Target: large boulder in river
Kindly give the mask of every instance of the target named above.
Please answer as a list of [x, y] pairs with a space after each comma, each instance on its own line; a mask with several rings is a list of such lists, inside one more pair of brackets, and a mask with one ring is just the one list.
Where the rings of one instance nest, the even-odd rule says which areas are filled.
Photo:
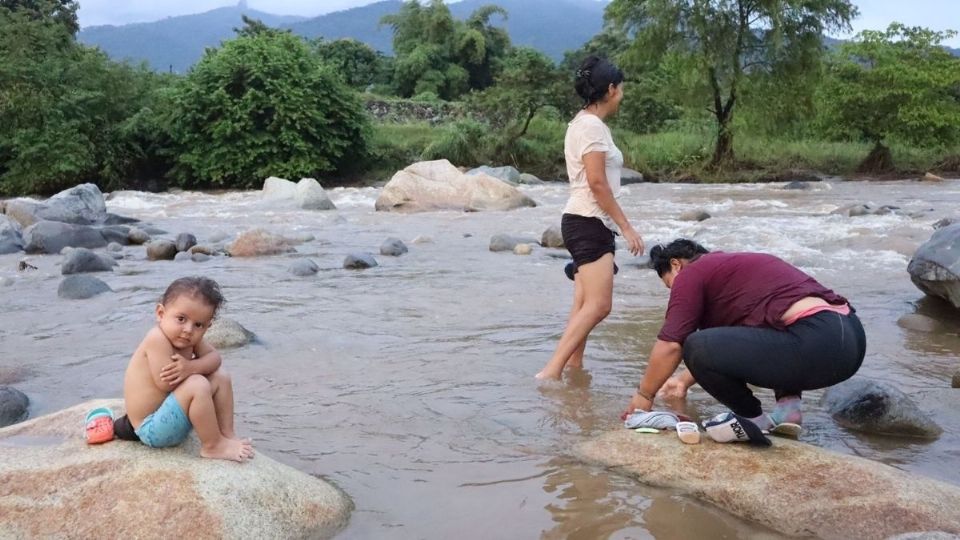
[[821, 403], [837, 423], [849, 429], [875, 434], [932, 439], [938, 437], [943, 430], [925, 414], [919, 408], [906, 394], [889, 384], [859, 377], [855, 377], [828, 389], [821, 398]]
[[297, 184], [283, 178], [271, 177], [265, 180], [262, 193], [263, 198], [268, 200], [289, 201], [294, 203], [300, 208], [308, 210], [332, 210], [337, 208], [317, 180], [312, 178], [303, 178]]
[[23, 250], [23, 241], [20, 224], [4, 215], [0, 215], [0, 255], [4, 254], [15, 253]]
[[57, 293], [60, 298], [72, 300], [81, 300], [90, 298], [106, 292], [111, 292], [110, 287], [104, 282], [92, 276], [85, 274], [76, 274], [68, 276], [62, 280], [58, 287]]
[[296, 185], [295, 200], [298, 207], [307, 210], [335, 210], [336, 206], [329, 197], [321, 185], [316, 179], [310, 178], [303, 178]]
[[44, 220], [81, 225], [97, 224], [106, 222], [108, 216], [103, 195], [95, 184], [87, 183], [62, 191], [44, 202], [38, 203], [21, 199], [11, 201], [7, 204], [6, 213], [25, 227]]
[[13, 424], [20, 421], [26, 417], [29, 404], [29, 398], [24, 394], [15, 388], [4, 386], [0, 386], [0, 428]]
[[929, 295], [944, 298], [960, 310], [960, 222], [936, 230], [931, 239], [919, 247], [908, 265], [908, 271], [913, 282], [920, 290]]
[[24, 249], [27, 253], [39, 253], [54, 254], [59, 253], [66, 247], [102, 248], [108, 243], [99, 230], [85, 225], [77, 225], [52, 221], [40, 221], [24, 229], [23, 233]]
[[81, 425], [88, 410], [105, 405], [121, 415], [122, 399], [92, 401], [0, 430], [0, 538], [332, 538], [347, 522], [353, 506], [346, 494], [325, 481], [277, 462], [260, 453], [244, 464], [199, 457], [199, 442], [193, 434], [179, 447], [157, 450], [139, 443], [118, 440], [95, 446], [86, 445]]
[[290, 244], [289, 240], [280, 235], [277, 235], [261, 229], [254, 229], [241, 233], [227, 249], [227, 251], [232, 257], [250, 257], [274, 255], [291, 252], [296, 250]]
[[417, 212], [440, 210], [482, 211], [489, 210], [504, 210], [537, 206], [534, 201], [509, 184], [483, 173], [468, 175], [462, 173], [447, 160], [417, 162], [396, 173], [383, 189], [375, 204], [376, 211]]
[[249, 344], [255, 337], [254, 333], [247, 329], [238, 322], [232, 319], [221, 317], [216, 317], [210, 328], [204, 335], [204, 340], [214, 347], [218, 349], [238, 348]]
[[61, 273], [65, 275], [94, 272], [112, 271], [114, 266], [117, 264], [113, 258], [101, 255], [85, 248], [76, 248], [69, 251], [66, 255], [61, 267]]
[[515, 168], [511, 166], [492, 167], [484, 165], [470, 170], [465, 173], [467, 175], [473, 175], [484, 174], [501, 180], [514, 185], [521, 183], [521, 173]]
[[701, 444], [685, 445], [670, 431], [659, 434], [640, 434], [621, 428], [579, 445], [575, 452], [581, 459], [632, 478], [643, 484], [669, 489], [673, 493], [697, 498], [747, 520], [759, 523], [784, 535], [838, 539], [884, 539], [897, 534], [919, 531], [940, 531], [960, 533], [960, 488], [863, 458], [842, 455], [799, 442], [776, 438], [772, 447], [759, 449], [736, 443], [717, 444], [704, 435]]

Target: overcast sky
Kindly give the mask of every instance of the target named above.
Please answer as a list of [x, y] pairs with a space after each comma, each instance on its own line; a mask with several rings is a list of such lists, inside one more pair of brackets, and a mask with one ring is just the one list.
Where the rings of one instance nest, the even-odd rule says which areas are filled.
[[[866, 29], [884, 29], [890, 22], [897, 21], [913, 26], [923, 26], [939, 30], [960, 29], [960, 1], [954, 0], [853, 0], [862, 13], [853, 24], [855, 31]], [[171, 16], [197, 13], [224, 6], [235, 5], [237, 1], [221, 0], [167, 0], [160, 2], [149, 0], [80, 0], [79, 18], [82, 26], [152, 21]], [[315, 16], [330, 12], [372, 3], [376, 0], [247, 0], [251, 8], [275, 14], [290, 15]], [[960, 38], [954, 38], [947, 43], [954, 47], [960, 47]]]

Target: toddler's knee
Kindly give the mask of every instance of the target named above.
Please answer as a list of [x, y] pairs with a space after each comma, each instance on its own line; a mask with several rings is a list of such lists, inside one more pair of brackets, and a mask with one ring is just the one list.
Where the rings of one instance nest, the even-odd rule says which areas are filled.
[[193, 374], [183, 381], [182, 385], [193, 394], [211, 393], [211, 388], [210, 381], [205, 376], [197, 374]]
[[229, 384], [231, 381], [231, 377], [229, 373], [224, 369], [223, 367], [219, 368], [210, 375], [210, 380], [219, 383], [225, 383]]

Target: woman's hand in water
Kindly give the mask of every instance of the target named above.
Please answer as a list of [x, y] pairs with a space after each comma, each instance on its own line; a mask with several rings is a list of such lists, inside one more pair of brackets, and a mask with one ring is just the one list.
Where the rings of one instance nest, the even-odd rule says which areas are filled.
[[161, 371], [161, 379], [169, 384], [173, 389], [189, 376], [187, 365], [187, 360], [179, 354], [175, 353], [171, 357], [172, 362], [163, 367]]
[[681, 377], [675, 376], [671, 376], [664, 384], [658, 393], [658, 396], [670, 400], [685, 399], [688, 391], [688, 387], [685, 381]]
[[628, 249], [630, 253], [636, 256], [644, 253], [645, 246], [642, 238], [632, 226], [628, 224], [627, 227], [621, 230]]

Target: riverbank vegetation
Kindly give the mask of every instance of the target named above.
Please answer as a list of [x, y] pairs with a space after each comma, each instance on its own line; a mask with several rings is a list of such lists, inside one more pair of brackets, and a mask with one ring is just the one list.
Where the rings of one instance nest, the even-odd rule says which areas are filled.
[[860, 174], [878, 177], [960, 172], [960, 61], [941, 46], [954, 34], [894, 24], [839, 44], [823, 38], [824, 33], [847, 30], [858, 10], [847, 0], [783, 0], [774, 12], [736, 2], [613, 1], [608, 8], [606, 29], [558, 64], [534, 49], [514, 46], [497, 22], [510, 15], [492, 4], [462, 21], [454, 19], [443, 1], [409, 2], [382, 22], [394, 30], [394, 57], [387, 57], [354, 40], [307, 40], [248, 19], [237, 29], [236, 37], [209, 51], [186, 76], [167, 75], [110, 60], [103, 52], [78, 44], [75, 0], [0, 0], [0, 194], [47, 194], [81, 182], [95, 182], [103, 189], [165, 186], [247, 188], [260, 185], [265, 176], [316, 177], [327, 183], [381, 182], [413, 161], [444, 158], [459, 166], [510, 165], [548, 179], [563, 179], [562, 141], [566, 122], [579, 106], [572, 93], [572, 73], [586, 54], [609, 56], [627, 72], [626, 100], [612, 125], [628, 166], [660, 181], [756, 181], [794, 178], [802, 171], [841, 176]]

